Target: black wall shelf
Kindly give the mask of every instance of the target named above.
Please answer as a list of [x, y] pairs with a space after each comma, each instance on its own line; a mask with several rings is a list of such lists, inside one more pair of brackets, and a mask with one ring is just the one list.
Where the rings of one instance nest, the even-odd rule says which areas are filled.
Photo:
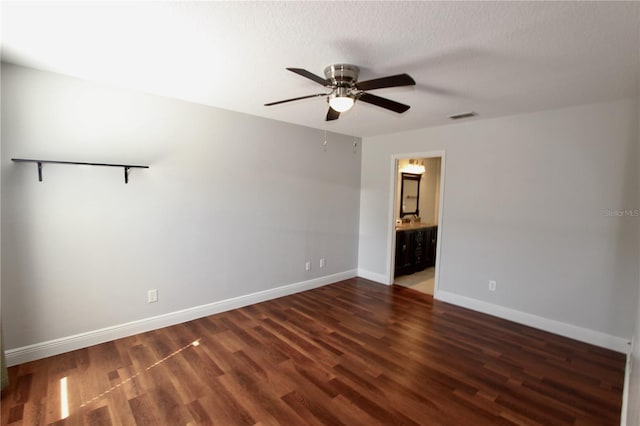
[[37, 163], [38, 173], [38, 180], [42, 182], [42, 172], [43, 164], [47, 163], [54, 164], [82, 165], [96, 166], [117, 167], [122, 167], [124, 171], [124, 178], [125, 184], [128, 183], [129, 175], [129, 170], [132, 168], [149, 168], [149, 166], [138, 165], [122, 164], [103, 163], [81, 162], [66, 161], [46, 160], [30, 159], [12, 158], [12, 161], [17, 162], [33, 163]]

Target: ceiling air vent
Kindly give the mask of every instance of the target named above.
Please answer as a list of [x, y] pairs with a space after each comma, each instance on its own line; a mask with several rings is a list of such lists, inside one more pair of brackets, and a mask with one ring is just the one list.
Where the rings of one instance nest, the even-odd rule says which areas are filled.
[[449, 118], [455, 120], [467, 118], [476, 116], [477, 115], [476, 113], [472, 111], [473, 112], [467, 112], [456, 114], [449, 116]]

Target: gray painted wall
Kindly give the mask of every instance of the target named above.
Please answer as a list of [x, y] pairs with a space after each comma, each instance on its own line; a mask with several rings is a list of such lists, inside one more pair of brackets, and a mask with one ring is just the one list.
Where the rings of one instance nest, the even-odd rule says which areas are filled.
[[[443, 215], [441, 226], [440, 290], [564, 323], [628, 339], [632, 336], [638, 288], [638, 217], [607, 216], [607, 210], [639, 209], [637, 189], [638, 149], [637, 104], [633, 99], [481, 121], [477, 121], [363, 139], [360, 218], [359, 271], [371, 276], [388, 276], [387, 263], [390, 248], [389, 235], [392, 155], [446, 150]], [[497, 292], [488, 292], [488, 280], [497, 280]]]
[[[324, 132], [204, 106], [107, 87], [64, 76], [2, 64], [2, 317], [7, 349], [19, 347], [214, 302], [357, 268], [361, 150], [354, 150], [352, 137], [330, 133], [327, 150], [323, 151]], [[44, 182], [37, 182], [36, 165], [12, 163], [11, 157], [142, 164], [151, 165], [149, 170], [132, 170], [129, 185], [124, 185], [122, 169], [79, 166], [44, 165]], [[147, 304], [147, 289], [159, 289], [159, 302]], [[305, 260], [313, 260], [313, 270], [305, 272]], [[319, 257], [326, 257], [326, 269], [318, 268]]]
[[[635, 320], [635, 332], [633, 336], [634, 345], [633, 346], [633, 351], [630, 355], [631, 359], [630, 373], [629, 390], [627, 401], [627, 425], [631, 426], [640, 425], [640, 279], [638, 282], [638, 295]], [[637, 115], [638, 133], [638, 145], [640, 145], [640, 108]], [[637, 181], [636, 189], [639, 193], [638, 196], [640, 199], [640, 176]], [[637, 159], [640, 163], [640, 152]], [[638, 97], [638, 102], [640, 105], [640, 97]], [[640, 261], [638, 265], [640, 268]]]

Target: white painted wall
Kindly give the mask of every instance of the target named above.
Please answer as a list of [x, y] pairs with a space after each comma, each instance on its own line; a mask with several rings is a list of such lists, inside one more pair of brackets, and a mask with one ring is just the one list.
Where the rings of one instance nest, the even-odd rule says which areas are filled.
[[[371, 278], [388, 276], [389, 237], [392, 155], [446, 149], [443, 215], [441, 226], [440, 291], [496, 306], [555, 322], [626, 339], [631, 338], [638, 287], [638, 218], [607, 216], [606, 210], [638, 208], [637, 185], [638, 151], [637, 104], [632, 99], [481, 121], [476, 121], [363, 139], [360, 213], [359, 273]], [[497, 292], [488, 292], [488, 280], [497, 280]]]
[[[354, 150], [352, 137], [330, 133], [328, 148], [323, 151], [324, 132], [204, 106], [107, 87], [59, 75], [2, 64], [2, 314], [7, 350], [262, 291], [356, 269], [357, 263], [361, 148]], [[149, 170], [132, 170], [129, 185], [124, 185], [122, 169], [80, 166], [44, 165], [44, 182], [37, 181], [36, 165], [12, 163], [11, 157], [142, 164], [151, 165]], [[147, 304], [147, 289], [159, 289], [159, 303]], [[313, 260], [313, 270], [305, 273], [305, 260]], [[318, 268], [319, 257], [326, 257], [326, 269]]]

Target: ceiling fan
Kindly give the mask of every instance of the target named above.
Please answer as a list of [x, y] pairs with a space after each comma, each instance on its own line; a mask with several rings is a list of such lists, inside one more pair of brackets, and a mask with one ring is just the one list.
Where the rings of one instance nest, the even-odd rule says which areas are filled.
[[358, 82], [359, 69], [356, 65], [344, 64], [334, 64], [326, 67], [324, 71], [325, 79], [302, 68], [286, 68], [286, 69], [309, 79], [331, 90], [329, 93], [320, 93], [268, 103], [264, 106], [270, 106], [315, 97], [326, 96], [329, 107], [325, 121], [337, 120], [342, 112], [349, 110], [357, 100], [375, 105], [398, 113], [402, 113], [408, 110], [410, 106], [385, 98], [368, 93], [367, 91], [384, 88], [416, 85], [415, 81], [407, 74], [401, 74]]

